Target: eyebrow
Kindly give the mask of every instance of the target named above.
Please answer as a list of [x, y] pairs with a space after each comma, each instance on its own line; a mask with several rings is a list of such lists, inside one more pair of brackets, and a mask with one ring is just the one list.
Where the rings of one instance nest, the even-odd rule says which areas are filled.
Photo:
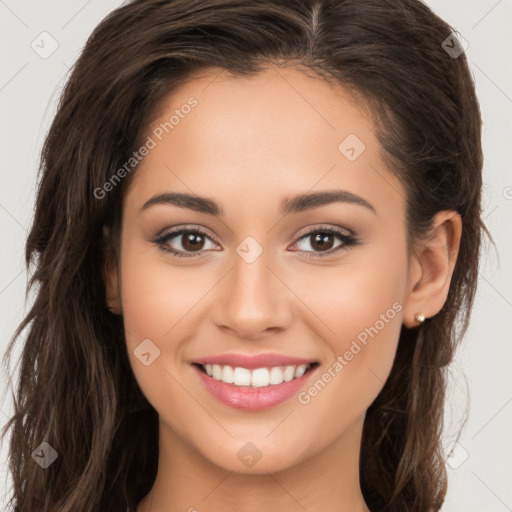
[[[337, 202], [355, 204], [364, 207], [377, 215], [375, 207], [362, 197], [345, 190], [337, 189], [297, 195], [290, 199], [284, 199], [281, 204], [281, 214], [286, 215], [294, 213], [298, 213], [317, 208]], [[224, 212], [221, 206], [213, 200], [208, 198], [185, 193], [173, 193], [169, 192], [153, 196], [149, 200], [145, 202], [140, 211], [141, 212], [153, 205], [162, 204], [169, 204], [199, 212], [215, 216], [223, 216]]]

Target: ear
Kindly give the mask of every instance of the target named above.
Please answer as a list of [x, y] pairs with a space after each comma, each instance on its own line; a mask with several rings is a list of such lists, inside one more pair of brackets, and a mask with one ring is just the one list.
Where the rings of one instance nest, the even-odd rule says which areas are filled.
[[120, 314], [122, 310], [120, 297], [119, 278], [117, 258], [116, 253], [109, 238], [110, 236], [110, 232], [108, 228], [104, 226], [103, 230], [104, 246], [104, 259], [102, 267], [102, 276], [105, 287], [106, 303], [106, 307], [114, 314]]
[[407, 328], [417, 327], [420, 323], [414, 317], [415, 313], [423, 313], [428, 318], [435, 316], [441, 309], [445, 303], [448, 295], [451, 280], [458, 254], [462, 229], [462, 221], [460, 215], [454, 211], [441, 211], [434, 216], [432, 229], [422, 241], [418, 243], [410, 262], [407, 289], [407, 294], [403, 310], [403, 323]]

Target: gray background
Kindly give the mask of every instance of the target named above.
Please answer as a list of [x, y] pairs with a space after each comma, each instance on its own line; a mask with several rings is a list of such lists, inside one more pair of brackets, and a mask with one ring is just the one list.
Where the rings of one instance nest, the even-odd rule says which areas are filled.
[[[478, 293], [470, 326], [452, 369], [447, 407], [445, 446], [449, 452], [455, 437], [453, 428], [461, 419], [469, 403], [469, 417], [463, 433], [450, 457], [449, 492], [443, 512], [497, 512], [512, 510], [512, 385], [510, 374], [512, 359], [512, 293], [510, 223], [512, 215], [512, 26], [512, 0], [431, 0], [426, 3], [438, 14], [456, 28], [468, 43], [467, 52], [483, 113], [484, 173], [484, 200], [485, 220], [496, 242], [498, 251], [488, 247], [481, 266]], [[70, 0], [66, 1], [0, 0], [0, 48], [2, 64], [0, 68], [0, 147], [1, 169], [0, 205], [1, 239], [0, 267], [1, 355], [27, 309], [24, 295], [27, 276], [23, 264], [25, 238], [30, 224], [35, 196], [37, 163], [43, 139], [55, 110], [56, 101], [69, 71], [91, 31], [105, 15], [122, 3], [118, 0]], [[11, 481], [5, 470], [7, 446], [5, 441], [0, 451], [0, 508], [5, 510], [4, 500]], [[4, 424], [12, 410], [6, 375], [1, 375], [0, 424]]]

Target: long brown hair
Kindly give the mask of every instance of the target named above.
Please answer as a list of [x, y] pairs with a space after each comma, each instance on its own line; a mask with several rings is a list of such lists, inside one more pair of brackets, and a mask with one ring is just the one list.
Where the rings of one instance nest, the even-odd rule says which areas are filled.
[[[138, 149], [159, 102], [197, 71], [215, 66], [248, 77], [270, 65], [291, 66], [340, 85], [362, 100], [371, 113], [387, 164], [401, 179], [407, 191], [407, 235], [411, 244], [427, 231], [436, 212], [449, 209], [460, 213], [463, 224], [460, 248], [447, 300], [441, 311], [417, 329], [402, 328], [395, 363], [383, 389], [366, 413], [361, 450], [360, 478], [363, 495], [371, 510], [422, 512], [439, 511], [446, 493], [446, 473], [440, 444], [446, 372], [456, 346], [466, 330], [476, 288], [482, 232], [488, 233], [481, 217], [482, 156], [480, 110], [465, 54], [450, 54], [445, 43], [455, 30], [418, 0], [139, 0], [114, 10], [94, 30], [73, 69], [43, 147], [35, 216], [26, 244], [26, 266], [33, 269], [28, 288], [36, 286], [35, 301], [12, 338], [4, 362], [23, 331], [27, 329], [14, 399], [15, 412], [2, 433], [11, 432], [9, 465], [13, 480], [11, 503], [18, 512], [96, 511], [132, 509], [149, 492], [156, 475], [158, 456], [158, 416], [139, 389], [128, 361], [121, 317], [111, 314], [105, 306], [105, 288], [101, 271], [107, 248], [103, 242], [103, 227], [119, 226], [123, 191], [134, 172], [100, 199], [97, 192]], [[58, 459], [45, 470], [35, 463], [31, 453], [45, 440], [58, 453]]]

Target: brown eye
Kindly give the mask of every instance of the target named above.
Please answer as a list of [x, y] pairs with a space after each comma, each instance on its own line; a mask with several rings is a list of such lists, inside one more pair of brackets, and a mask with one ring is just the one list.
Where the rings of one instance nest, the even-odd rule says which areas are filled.
[[[174, 231], [168, 232], [156, 239], [155, 243], [164, 251], [179, 257], [191, 257], [201, 255], [203, 251], [210, 249], [215, 246], [210, 237], [204, 232], [197, 228], [184, 228]], [[212, 245], [208, 248], [208, 242]]]
[[332, 234], [328, 233], [318, 233], [310, 236], [312, 241], [311, 246], [316, 250], [322, 251], [323, 250], [327, 250], [331, 249], [334, 243], [335, 238]]
[[[309, 242], [305, 244], [306, 248], [300, 249], [299, 252], [309, 253], [314, 257], [320, 257], [330, 255], [335, 253], [342, 249], [351, 247], [357, 245], [359, 243], [356, 237], [344, 231], [330, 227], [328, 228], [315, 229], [301, 236], [296, 243], [298, 244], [303, 241]], [[340, 241], [336, 245], [336, 238]]]
[[181, 240], [182, 245], [186, 251], [193, 251], [202, 250], [205, 243], [204, 235], [192, 232], [181, 234], [182, 238], [182, 242]]

